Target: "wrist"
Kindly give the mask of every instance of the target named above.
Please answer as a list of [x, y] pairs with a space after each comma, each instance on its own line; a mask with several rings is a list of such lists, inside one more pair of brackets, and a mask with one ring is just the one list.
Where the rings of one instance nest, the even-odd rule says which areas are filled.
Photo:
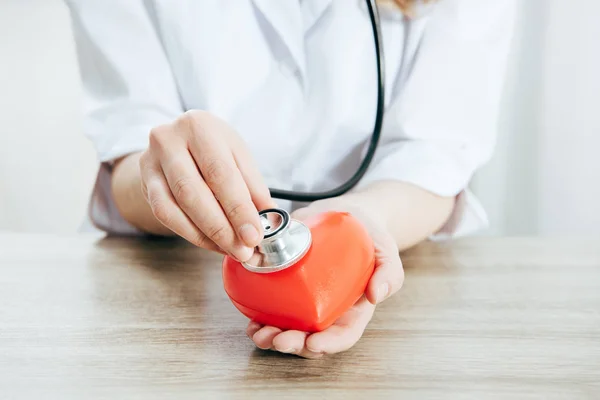
[[376, 226], [381, 230], [387, 230], [387, 226], [386, 222], [385, 213], [381, 212], [378, 207], [373, 207], [371, 203], [363, 196], [358, 193], [352, 193], [336, 197], [317, 201], [310, 204], [309, 209], [322, 212], [329, 211], [347, 212], [362, 220], [368, 220], [371, 225]]
[[157, 235], [169, 236], [174, 234], [158, 221], [155, 218], [142, 190], [142, 179], [139, 164], [141, 153], [133, 153], [119, 159], [114, 163], [111, 177], [111, 189], [114, 203], [122, 218], [127, 222], [136, 228], [144, 232]]
[[360, 190], [346, 194], [335, 200], [335, 204], [341, 207], [357, 210], [390, 234], [394, 238], [399, 249], [404, 250], [411, 247], [428, 238], [442, 227], [454, 209], [454, 197], [442, 197], [412, 184], [398, 181], [381, 181], [372, 184]]

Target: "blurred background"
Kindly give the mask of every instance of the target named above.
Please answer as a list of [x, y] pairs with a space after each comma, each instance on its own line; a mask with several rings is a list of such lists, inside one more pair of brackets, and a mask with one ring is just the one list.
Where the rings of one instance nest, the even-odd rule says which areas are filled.
[[[506, 86], [495, 157], [474, 179], [472, 188], [487, 210], [491, 225], [485, 235], [579, 235], [600, 234], [600, 118], [600, 49], [596, 43], [600, 33], [600, 2], [593, 0], [521, 0]], [[82, 133], [79, 100], [79, 78], [67, 10], [60, 0], [0, 0], [0, 230], [64, 234], [76, 232], [83, 221], [97, 166], [94, 151]]]

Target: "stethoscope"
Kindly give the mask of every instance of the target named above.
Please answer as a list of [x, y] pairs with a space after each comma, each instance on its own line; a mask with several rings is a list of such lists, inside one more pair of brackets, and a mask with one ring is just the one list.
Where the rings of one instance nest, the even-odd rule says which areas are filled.
[[378, 90], [377, 99], [377, 108], [374, 126], [367, 152], [359, 167], [353, 176], [343, 184], [333, 189], [322, 192], [305, 193], [301, 192], [281, 190], [270, 188], [271, 197], [286, 200], [304, 202], [311, 202], [323, 199], [340, 196], [352, 189], [362, 178], [370, 165], [375, 154], [380, 137], [384, 113], [385, 76], [383, 47], [378, 10], [374, 0], [366, 0], [366, 2], [371, 22], [376, 54]]

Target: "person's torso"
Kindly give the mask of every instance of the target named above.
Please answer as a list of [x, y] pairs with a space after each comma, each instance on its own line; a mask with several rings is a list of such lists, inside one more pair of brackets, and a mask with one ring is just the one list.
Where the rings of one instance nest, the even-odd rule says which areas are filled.
[[[326, 190], [338, 185], [352, 175], [360, 163], [375, 120], [377, 92], [377, 75], [374, 41], [367, 7], [362, 0], [234, 0], [179, 0], [184, 6], [172, 7], [172, 0], [155, 0], [151, 12], [171, 66], [184, 108], [207, 110], [226, 120], [244, 138], [270, 186], [303, 191]], [[386, 85], [386, 104], [390, 104], [399, 94], [422, 35], [425, 18], [409, 24], [398, 10], [381, 12], [381, 24], [384, 42]], [[392, 118], [386, 118], [383, 135], [398, 128]]]

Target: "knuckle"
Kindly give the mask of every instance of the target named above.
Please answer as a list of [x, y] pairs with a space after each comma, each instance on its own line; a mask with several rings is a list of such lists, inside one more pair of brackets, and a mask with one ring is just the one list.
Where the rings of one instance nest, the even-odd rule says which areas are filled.
[[189, 178], [183, 177], [176, 180], [173, 186], [174, 192], [176, 198], [182, 207], [189, 209], [193, 208], [198, 202], [199, 198], [193, 184]]
[[237, 202], [232, 205], [229, 209], [227, 213], [229, 221], [233, 221], [240, 220], [246, 218], [250, 211], [250, 207], [248, 207], [246, 203], [241, 202]]
[[150, 206], [152, 210], [153, 214], [157, 220], [164, 224], [164, 225], [169, 226], [171, 222], [171, 216], [165, 203], [156, 196], [150, 195], [149, 202]]
[[226, 239], [227, 235], [227, 227], [223, 225], [215, 225], [210, 227], [206, 229], [206, 234], [213, 242], [217, 243], [221, 243]]
[[156, 174], [152, 155], [146, 150], [141, 156], [138, 162], [139, 171], [141, 175], [142, 180], [145, 180], [152, 176]]
[[400, 290], [403, 285], [404, 281], [404, 269], [400, 266], [397, 268], [393, 268], [389, 275], [388, 280], [389, 289], [388, 298], [392, 294]]
[[229, 168], [226, 163], [222, 160], [217, 158], [213, 158], [204, 163], [201, 169], [202, 174], [209, 185], [219, 185], [225, 182], [229, 178], [230, 174]]
[[138, 161], [138, 165], [141, 171], [142, 170], [146, 168], [146, 167], [149, 163], [149, 153], [146, 149], [141, 155]]
[[149, 148], [152, 149], [156, 148], [161, 149], [165, 147], [167, 143], [167, 139], [169, 135], [169, 130], [163, 126], [152, 128], [149, 135]]
[[197, 136], [198, 135], [203, 135], [205, 131], [204, 127], [207, 121], [208, 113], [204, 111], [200, 110], [188, 110], [180, 117], [179, 121], [181, 128], [186, 131], [191, 135]]
[[193, 238], [192, 237], [191, 243], [198, 247], [205, 248], [209, 247], [209, 243], [210, 243], [207, 237], [201, 232], [196, 232], [196, 233]]
[[200, 110], [189, 110], [183, 113], [182, 116], [182, 120], [184, 120], [190, 122], [204, 122], [207, 117], [208, 113], [206, 111]]
[[146, 182], [143, 180], [142, 179], [141, 186], [141, 191], [144, 198], [144, 199], [148, 200], [149, 198], [148, 188]]

